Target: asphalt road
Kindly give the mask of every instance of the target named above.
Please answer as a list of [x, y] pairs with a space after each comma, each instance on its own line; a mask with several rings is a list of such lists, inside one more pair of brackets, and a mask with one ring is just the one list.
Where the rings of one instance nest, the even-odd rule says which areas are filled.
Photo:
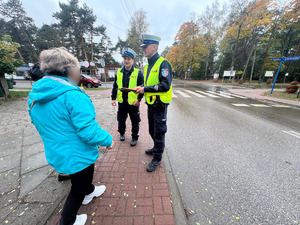
[[202, 225], [209, 224], [300, 224], [300, 110], [290, 107], [286, 108], [275, 104], [268, 104], [232, 95], [216, 86], [191, 86], [175, 85], [173, 89], [175, 95], [169, 108], [168, 117], [167, 149], [173, 172], [179, 188], [180, 193], [187, 209], [191, 214], [189, 218], [190, 223], [194, 225], [198, 223]]

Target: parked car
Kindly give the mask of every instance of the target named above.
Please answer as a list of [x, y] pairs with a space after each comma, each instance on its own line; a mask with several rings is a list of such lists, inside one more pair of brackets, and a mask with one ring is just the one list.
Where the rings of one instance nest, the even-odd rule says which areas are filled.
[[11, 74], [5, 74], [6, 81], [7, 80], [11, 82], [12, 82], [13, 85], [16, 85], [16, 82], [14, 78], [15, 75]]
[[78, 85], [79, 86], [86, 86], [87, 88], [98, 87], [102, 85], [101, 81], [96, 78], [86, 75], [82, 74], [81, 77], [81, 79]]

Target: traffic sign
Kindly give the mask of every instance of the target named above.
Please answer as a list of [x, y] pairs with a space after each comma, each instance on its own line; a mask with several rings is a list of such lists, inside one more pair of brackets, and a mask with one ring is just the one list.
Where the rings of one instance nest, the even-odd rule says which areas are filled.
[[270, 58], [270, 61], [295, 61], [300, 60], [300, 56], [296, 56], [292, 57], [288, 57], [276, 58]]
[[[292, 57], [288, 57], [284, 58], [286, 57], [278, 58], [270, 58], [270, 61], [280, 61], [280, 64], [278, 69], [277, 72], [273, 85], [271, 91], [271, 95], [273, 92], [273, 88], [274, 90], [275, 84], [276, 82], [281, 68], [283, 61], [295, 61], [300, 60], [300, 56], [296, 56]], [[287, 76], [286, 74], [285, 76]]]
[[281, 61], [283, 59], [281, 58], [270, 58], [270, 61]]
[[191, 68], [188, 68], [187, 71], [190, 72], [191, 72]]
[[84, 67], [87, 67], [85, 68], [89, 67], [89, 62], [88, 61], [84, 61], [83, 63]]
[[295, 61], [300, 60], [300, 56], [295, 56], [293, 57], [288, 57], [284, 58], [284, 61]]

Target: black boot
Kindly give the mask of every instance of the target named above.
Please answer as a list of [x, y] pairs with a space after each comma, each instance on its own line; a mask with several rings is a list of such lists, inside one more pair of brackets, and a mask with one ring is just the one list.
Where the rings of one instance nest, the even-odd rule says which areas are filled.
[[153, 149], [147, 149], [145, 152], [145, 154], [149, 155], [153, 155]]
[[123, 141], [125, 140], [125, 135], [123, 134], [120, 135], [120, 140]]
[[151, 172], [155, 171], [160, 164], [161, 164], [161, 160], [155, 159], [153, 159], [149, 164], [146, 169], [148, 171], [146, 172]]
[[131, 146], [135, 146], [137, 143], [137, 139], [133, 138], [132, 139], [132, 140], [130, 144]]

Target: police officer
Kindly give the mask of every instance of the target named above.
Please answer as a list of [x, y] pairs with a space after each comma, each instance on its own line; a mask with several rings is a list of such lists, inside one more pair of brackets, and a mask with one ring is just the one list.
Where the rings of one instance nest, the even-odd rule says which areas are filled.
[[157, 53], [159, 44], [160, 38], [156, 36], [147, 34], [143, 34], [141, 47], [143, 48], [144, 56], [148, 59], [148, 63], [145, 67], [144, 72], [144, 87], [136, 87], [137, 93], [144, 93], [145, 95], [146, 104], [148, 105], [148, 114], [149, 132], [154, 142], [153, 148], [145, 151], [145, 153], [149, 155], [153, 155], [153, 159], [147, 167], [147, 171], [150, 172], [155, 171], [158, 166], [160, 165], [165, 145], [165, 134], [167, 131], [167, 108], [171, 101], [172, 95], [172, 68], [170, 63], [166, 59], [162, 57]]
[[129, 114], [132, 126], [132, 135], [131, 146], [135, 146], [137, 144], [139, 128], [140, 116], [139, 108], [140, 102], [143, 97], [143, 93], [137, 94], [139, 93], [122, 91], [121, 92], [120, 88], [128, 88], [132, 89], [138, 86], [143, 86], [144, 80], [143, 76], [140, 70], [136, 69], [133, 65], [136, 54], [132, 49], [128, 48], [122, 50], [123, 64], [123, 68], [119, 69], [117, 72], [113, 86], [111, 98], [112, 98], [112, 105], [116, 107], [116, 98], [118, 102], [118, 112], [117, 116], [118, 124], [118, 131], [120, 134], [120, 140], [125, 141], [126, 121], [128, 114]]

